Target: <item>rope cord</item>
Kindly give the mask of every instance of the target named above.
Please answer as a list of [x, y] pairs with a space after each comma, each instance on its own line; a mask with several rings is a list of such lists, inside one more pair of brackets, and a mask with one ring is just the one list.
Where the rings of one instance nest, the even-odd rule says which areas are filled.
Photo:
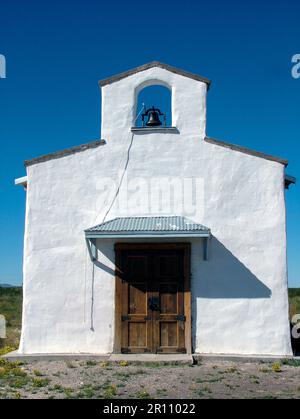
[[[103, 218], [102, 223], [105, 222], [105, 221], [115, 202], [119, 194], [121, 186], [122, 186], [123, 180], [127, 170], [129, 162], [131, 148], [132, 148], [134, 137], [134, 133], [132, 133], [131, 140], [129, 146], [127, 150], [127, 156], [125, 164], [122, 175], [120, 179], [119, 185], [118, 185], [115, 196], [114, 196], [108, 209]], [[140, 111], [136, 117], [134, 121], [134, 123], [135, 123], [145, 108], [145, 104], [143, 103]]]
[[[127, 170], [130, 159], [130, 153], [133, 143], [134, 137], [134, 133], [132, 133], [131, 138], [128, 149], [127, 150], [126, 156], [126, 160], [122, 175], [120, 179], [120, 181], [115, 194], [103, 218], [102, 223], [105, 222], [105, 221], [113, 206], [119, 194], [121, 186], [122, 186], [123, 180]], [[95, 271], [95, 264], [96, 263], [92, 262], [93, 266], [92, 267], [92, 291], [91, 302], [90, 325], [90, 330], [94, 332], [94, 321], [93, 317], [94, 313], [94, 293]], [[145, 104], [143, 102], [140, 112], [139, 112], [134, 120], [134, 125], [145, 108]], [[86, 258], [87, 256], [87, 248], [86, 250]], [[121, 159], [119, 166], [120, 168], [121, 163]], [[85, 267], [85, 271], [86, 273], [86, 269]]]

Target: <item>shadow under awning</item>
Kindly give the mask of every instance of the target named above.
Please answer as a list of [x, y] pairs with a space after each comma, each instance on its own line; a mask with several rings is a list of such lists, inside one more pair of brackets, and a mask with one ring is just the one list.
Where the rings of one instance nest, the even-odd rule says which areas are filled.
[[121, 217], [110, 220], [85, 230], [85, 236], [87, 243], [91, 260], [96, 260], [96, 252], [95, 239], [132, 239], [141, 238], [145, 239], [152, 238], [202, 238], [205, 240], [204, 244], [204, 260], [208, 260], [208, 240], [211, 236], [210, 229], [183, 216], [143, 216], [139, 217]]

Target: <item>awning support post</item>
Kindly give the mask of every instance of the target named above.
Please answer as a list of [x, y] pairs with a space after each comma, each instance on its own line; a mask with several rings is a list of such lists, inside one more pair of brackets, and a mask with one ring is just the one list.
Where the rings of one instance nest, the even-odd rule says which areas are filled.
[[207, 237], [206, 236], [203, 240], [203, 257], [204, 261], [208, 261], [209, 255], [209, 238]]
[[95, 243], [95, 239], [90, 238], [86, 238], [86, 242], [89, 253], [90, 258], [92, 262], [96, 261], [97, 259], [97, 249]]

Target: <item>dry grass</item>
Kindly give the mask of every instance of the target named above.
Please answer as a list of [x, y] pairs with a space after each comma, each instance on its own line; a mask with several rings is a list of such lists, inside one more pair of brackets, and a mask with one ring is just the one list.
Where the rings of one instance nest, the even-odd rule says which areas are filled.
[[11, 351], [18, 347], [20, 338], [21, 328], [22, 299], [22, 288], [18, 287], [10, 288], [4, 288], [0, 287], [0, 314], [4, 315], [6, 319], [7, 337], [6, 339], [0, 339], [0, 354]]
[[292, 320], [292, 317], [296, 314], [300, 314], [300, 288], [292, 288], [290, 289], [289, 290], [290, 311], [290, 317]]
[[300, 398], [299, 375], [299, 364], [277, 363], [234, 363], [227, 361], [212, 362], [207, 360], [195, 366], [185, 365], [161, 364], [157, 365], [127, 363], [126, 367], [116, 363], [88, 362], [81, 360], [72, 359], [73, 368], [69, 368], [65, 361], [33, 361], [25, 363], [9, 362], [0, 358], [0, 399], [20, 398], [35, 399], [131, 399], [166, 399], [175, 400], [185, 398], [192, 399], [223, 398], [221, 399], [263, 398], [267, 399], [282, 398], [287, 399]]

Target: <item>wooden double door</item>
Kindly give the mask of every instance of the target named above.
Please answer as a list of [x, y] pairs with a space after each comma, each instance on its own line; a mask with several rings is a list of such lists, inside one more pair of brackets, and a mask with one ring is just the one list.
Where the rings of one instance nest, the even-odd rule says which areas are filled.
[[159, 244], [155, 245], [119, 244], [116, 248], [116, 264], [117, 268], [116, 283], [116, 321], [115, 352], [130, 353], [185, 353], [191, 351], [190, 299], [189, 272], [189, 244]]

